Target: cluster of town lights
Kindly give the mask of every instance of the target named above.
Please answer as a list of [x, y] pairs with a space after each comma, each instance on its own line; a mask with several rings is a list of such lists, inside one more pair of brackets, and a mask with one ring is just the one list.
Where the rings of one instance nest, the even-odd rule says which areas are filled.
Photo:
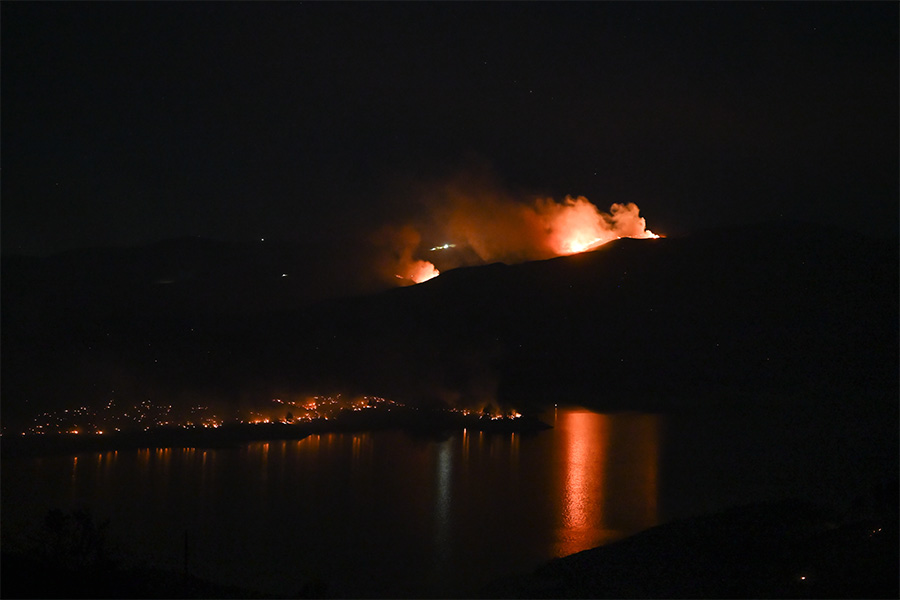
[[[207, 406], [199, 405], [191, 406], [180, 420], [174, 416], [172, 406], [167, 404], [155, 404], [147, 400], [119, 407], [115, 401], [111, 401], [101, 410], [95, 411], [83, 406], [78, 408], [44, 413], [35, 418], [31, 426], [22, 435], [66, 434], [73, 435], [89, 434], [98, 435], [126, 430], [148, 430], [165, 427], [198, 428], [216, 429], [228, 423], [259, 425], [272, 424], [296, 424], [333, 419], [343, 412], [356, 412], [379, 409], [389, 411], [393, 408], [405, 408], [404, 404], [377, 396], [360, 396], [348, 398], [338, 394], [333, 396], [314, 396], [296, 400], [272, 399], [269, 408], [226, 419], [216, 414]], [[446, 408], [448, 412], [491, 420], [516, 419], [523, 415], [514, 410], [502, 412], [490, 407], [479, 410], [464, 408]]]

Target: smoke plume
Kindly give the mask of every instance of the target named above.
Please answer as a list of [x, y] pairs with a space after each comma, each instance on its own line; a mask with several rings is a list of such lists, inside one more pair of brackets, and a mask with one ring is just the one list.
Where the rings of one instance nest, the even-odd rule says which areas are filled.
[[[391, 243], [391, 259], [386, 267], [397, 278], [418, 283], [439, 274], [430, 260], [450, 262], [452, 266], [500, 261], [510, 263], [548, 258], [591, 250], [609, 241], [623, 237], [646, 238], [658, 237], [646, 228], [645, 220], [634, 203], [612, 204], [608, 212], [602, 211], [585, 197], [566, 197], [560, 201], [545, 197], [517, 198], [484, 178], [457, 178], [421, 189], [419, 201], [424, 203], [430, 218], [416, 225], [382, 230], [379, 235]], [[444, 259], [443, 254], [454, 254], [455, 260]], [[429, 243], [422, 247], [423, 236]]]
[[378, 270], [385, 278], [393, 277], [406, 283], [421, 283], [436, 276], [440, 273], [431, 262], [415, 258], [414, 254], [420, 245], [421, 235], [411, 224], [402, 227], [386, 226], [379, 230], [372, 238], [372, 242], [376, 247], [381, 249]]

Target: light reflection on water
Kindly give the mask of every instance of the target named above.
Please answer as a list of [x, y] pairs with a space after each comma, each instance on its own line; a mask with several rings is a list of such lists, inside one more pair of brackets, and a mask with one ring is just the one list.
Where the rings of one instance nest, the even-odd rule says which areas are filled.
[[601, 538], [604, 527], [604, 480], [608, 457], [609, 419], [604, 415], [582, 412], [567, 412], [556, 420], [563, 440], [560, 448], [565, 457], [560, 472], [562, 483], [560, 493], [561, 507], [555, 554], [559, 556], [570, 554], [590, 547], [590, 540]]
[[664, 417], [635, 414], [602, 414], [559, 408], [553, 429], [534, 435], [463, 431], [444, 441], [425, 441], [392, 430], [359, 435], [323, 434], [296, 441], [250, 444], [235, 448], [160, 451], [138, 450], [36, 458], [2, 458], [1, 533], [4, 549], [32, 541], [48, 509], [88, 507], [98, 520], [109, 520], [109, 545], [133, 563], [181, 570], [185, 531], [190, 533], [191, 572], [198, 576], [283, 597], [294, 595], [313, 575], [327, 581], [336, 596], [425, 597], [474, 595], [479, 586], [500, 576], [528, 571], [554, 556], [595, 546], [666, 520], [696, 515], [750, 502], [798, 498], [842, 508], [887, 473], [896, 472], [897, 423], [867, 409], [844, 403], [834, 407], [736, 408], [670, 414]]
[[636, 414], [599, 414], [594, 412], [573, 410], [557, 413], [556, 425], [561, 441], [559, 448], [563, 456], [559, 490], [560, 506], [555, 553], [558, 557], [601, 545], [657, 524], [658, 491], [657, 487], [659, 440], [658, 415]]
[[[581, 551], [656, 524], [658, 432], [657, 417], [645, 415], [606, 415], [585, 411], [560, 409], [553, 429], [533, 435], [463, 431], [442, 442], [414, 439], [400, 432], [312, 435], [300, 441], [255, 442], [233, 449], [171, 449], [124, 451], [67, 457], [68, 471], [60, 480], [47, 471], [54, 458], [15, 462], [25, 475], [43, 460], [44, 478], [44, 495], [34, 506], [73, 508], [87, 505], [101, 519], [109, 518], [117, 547], [134, 553], [135, 559], [178, 569], [184, 533], [190, 530], [192, 570], [200, 576], [279, 595], [295, 594], [307, 577], [321, 576], [344, 595], [431, 596], [467, 594], [498, 575], [528, 569], [551, 557]], [[24, 478], [12, 478], [3, 495], [19, 493]], [[19, 509], [4, 501], [4, 511]]]

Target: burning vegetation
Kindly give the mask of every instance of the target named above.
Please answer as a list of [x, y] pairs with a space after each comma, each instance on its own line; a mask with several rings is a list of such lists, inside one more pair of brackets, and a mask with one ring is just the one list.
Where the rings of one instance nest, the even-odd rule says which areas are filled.
[[[433, 261], [420, 258], [425, 252], [433, 260], [452, 267], [493, 262], [512, 263], [533, 260], [540, 260], [592, 250], [610, 241], [624, 237], [639, 238], [656, 238], [660, 237], [648, 229], [637, 205], [633, 203], [613, 203], [606, 213], [583, 196], [567, 196], [561, 201], [546, 197], [538, 197], [523, 201], [482, 180], [457, 179], [421, 193], [431, 220], [416, 226], [410, 225], [400, 228], [384, 228], [376, 237], [380, 243], [390, 245], [390, 257], [381, 268], [386, 276], [413, 283], [422, 283], [440, 274]], [[430, 248], [420, 249], [421, 242], [426, 238], [437, 243]]]

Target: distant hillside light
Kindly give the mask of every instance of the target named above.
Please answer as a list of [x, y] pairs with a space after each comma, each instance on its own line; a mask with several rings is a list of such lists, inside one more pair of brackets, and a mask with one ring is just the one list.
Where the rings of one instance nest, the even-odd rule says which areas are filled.
[[443, 250], [451, 248], [455, 248], [455, 244], [447, 243], [446, 242], [445, 244], [438, 246], [430, 248], [430, 251], [436, 251]]

